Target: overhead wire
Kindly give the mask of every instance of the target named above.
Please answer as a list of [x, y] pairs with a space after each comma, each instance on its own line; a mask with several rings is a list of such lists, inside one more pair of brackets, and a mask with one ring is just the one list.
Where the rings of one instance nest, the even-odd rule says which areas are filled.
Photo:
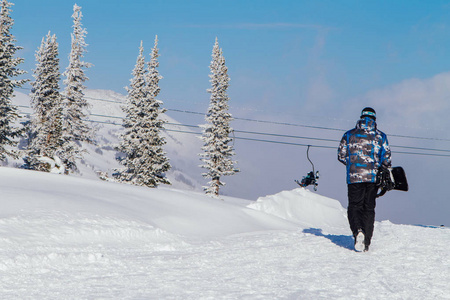
[[[251, 138], [241, 137], [236, 136], [235, 139], [242, 140], [269, 143], [277, 144], [286, 145], [309, 147], [308, 146], [315, 148], [334, 149], [336, 149], [336, 146], [316, 145], [287, 142], [270, 140], [258, 139]], [[450, 157], [450, 155], [439, 154], [427, 153], [413, 152], [395, 151], [395, 153], [401, 154], [418, 155], [427, 156], [446, 157]], [[164, 130], [166, 131], [182, 133], [201, 135], [201, 133], [190, 131], [186, 131], [170, 129], [165, 128]]]
[[[277, 125], [281, 125], [295, 127], [300, 127], [314, 129], [345, 132], [347, 129], [340, 128], [303, 124], [284, 122], [271, 121], [265, 120], [246, 118], [237, 117], [233, 117], [234, 120], [239, 120], [244, 121], [261, 123]], [[450, 139], [443, 138], [427, 137], [420, 136], [406, 135], [395, 134], [389, 133], [388, 136], [395, 137], [413, 139], [423, 140], [442, 141], [450, 141]], [[177, 109], [170, 108], [166, 108], [167, 111], [199, 115], [205, 115], [205, 113], [193, 111]], [[113, 103], [123, 105], [126, 103], [106, 99], [96, 98], [85, 96], [86, 99], [90, 99], [96, 101], [101, 101]], [[19, 89], [23, 89], [30, 90], [29, 88], [20, 87]]]
[[[339, 141], [340, 140], [334, 139], [318, 138], [314, 137], [310, 137], [291, 135], [278, 134], [262, 132], [249, 131], [237, 130], [233, 130], [237, 133], [251, 134], [258, 135], [263, 135], [267, 136], [287, 138], [312, 140], [330, 142], [338, 143]], [[390, 145], [391, 147], [409, 149], [414, 150], [435, 151], [442, 152], [446, 152], [450, 153], [450, 150], [444, 149], [424, 148], [420, 147], [404, 146], [398, 145], [392, 144], [394, 145]], [[197, 125], [190, 125], [171, 123], [166, 123], [166, 124], [179, 126], [183, 126], [193, 128], [201, 128]]]
[[[235, 133], [267, 136], [275, 138], [300, 139], [324, 142], [331, 142], [336, 143], [340, 140], [323, 138], [281, 134], [254, 131], [234, 130]], [[301, 146], [309, 146], [319, 148], [335, 149], [335, 146], [318, 145], [314, 145], [299, 143], [252, 138], [240, 136], [234, 136], [234, 139], [241, 140], [261, 142], [279, 144]], [[297, 124], [259, 120], [255, 119], [239, 118], [233, 117], [233, 119], [281, 125], [297, 126], [318, 129], [322, 129], [338, 131], [343, 131], [343, 130], [336, 128]], [[397, 145], [389, 145], [394, 148], [396, 148], [425, 151], [430, 151], [450, 153], [450, 150], [420, 147]], [[413, 152], [395, 151], [396, 153], [405, 154], [423, 155], [449, 157], [450, 155], [427, 153]], [[191, 128], [200, 128], [199, 125], [194, 125], [175, 123], [166, 122], [166, 124], [174, 126], [179, 126]], [[90, 116], [106, 118], [123, 119], [123, 117], [98, 114], [90, 114]], [[442, 139], [421, 137], [398, 135], [390, 135], [394, 136], [406, 137], [410, 138], [421, 139], [442, 140], [447, 141], [447, 139]], [[175, 109], [166, 109], [169, 111], [183, 112], [192, 114], [205, 115], [204, 113], [183, 110]], [[104, 124], [108, 124], [120, 126], [120, 124], [113, 122], [109, 122], [94, 120], [87, 120], [90, 122]], [[85, 97], [92, 100], [110, 102], [118, 104], [122, 104], [124, 103], [105, 99]], [[163, 128], [167, 131], [194, 134], [202, 134], [194, 132], [178, 130]], [[21, 108], [31, 108], [30, 106], [18, 105]], [[25, 115], [30, 113], [21, 112]]]
[[[239, 140], [259, 142], [277, 144], [284, 145], [299, 146], [317, 148], [332, 149], [336, 149], [336, 146], [319, 145], [299, 143], [295, 143], [291, 142], [262, 139], [251, 138], [238, 136], [234, 136], [233, 139]], [[425, 156], [446, 157], [450, 157], [450, 155], [439, 154], [429, 153], [411, 152], [399, 151], [393, 151], [398, 154], [420, 155]], [[437, 149], [427, 148], [414, 147], [402, 146], [390, 145], [393, 147], [404, 148], [413, 150], [434, 151], [441, 151], [450, 153], [450, 150]], [[174, 132], [188, 134], [201, 135], [201, 132], [187, 131], [165, 128], [162, 130], [169, 132]], [[86, 120], [93, 123], [105, 124], [112, 125], [121, 126], [121, 124], [110, 122], [94, 120]], [[290, 137], [309, 139], [338, 142], [337, 140], [325, 139], [313, 138], [309, 137], [289, 136]], [[173, 124], [166, 123], [166, 124], [179, 126], [190, 127], [194, 127], [199, 128], [199, 126], [191, 125], [177, 124], [171, 123]], [[287, 135], [268, 134], [276, 136], [285, 137]], [[257, 134], [263, 135], [266, 133], [258, 133]], [[246, 132], [244, 131], [235, 131], [238, 132]], [[120, 118], [119, 116], [114, 118]], [[254, 132], [248, 132], [251, 133], [256, 133]]]

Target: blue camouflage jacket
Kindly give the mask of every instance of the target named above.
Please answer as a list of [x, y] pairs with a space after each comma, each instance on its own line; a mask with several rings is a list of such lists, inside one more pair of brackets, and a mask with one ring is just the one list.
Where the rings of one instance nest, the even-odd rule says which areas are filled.
[[355, 128], [348, 131], [344, 134], [341, 140], [338, 151], [338, 160], [347, 166], [347, 184], [367, 182], [375, 182], [378, 168], [382, 164], [388, 167], [391, 167], [391, 153], [387, 138], [384, 133], [377, 129], [376, 122], [368, 117], [358, 120]]

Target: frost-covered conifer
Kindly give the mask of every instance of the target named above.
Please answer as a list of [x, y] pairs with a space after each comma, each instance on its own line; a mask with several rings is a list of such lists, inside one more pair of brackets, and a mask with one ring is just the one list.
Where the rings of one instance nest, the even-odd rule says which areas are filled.
[[10, 148], [17, 145], [15, 138], [20, 137], [22, 133], [22, 129], [14, 128], [14, 123], [18, 118], [17, 107], [12, 104], [13, 93], [15, 88], [21, 87], [27, 80], [16, 80], [12, 78], [22, 75], [26, 72], [18, 68], [18, 65], [22, 63], [24, 59], [15, 57], [16, 51], [23, 48], [15, 45], [16, 39], [10, 32], [14, 22], [10, 16], [12, 3], [5, 0], [1, 0], [0, 7], [0, 96], [0, 161], [4, 161], [9, 156], [17, 159], [17, 152]]
[[118, 150], [126, 155], [120, 162], [124, 165], [125, 169], [119, 170], [114, 175], [119, 181], [126, 182], [130, 182], [134, 183], [136, 175], [139, 171], [139, 166], [136, 162], [140, 156], [139, 146], [140, 138], [136, 125], [137, 123], [142, 99], [145, 99], [147, 93], [145, 79], [145, 59], [143, 53], [142, 40], [141, 43], [137, 60], [132, 73], [132, 78], [130, 81], [130, 87], [126, 88], [128, 92], [127, 99], [127, 105], [123, 109], [126, 115], [123, 121], [124, 132], [122, 135], [122, 140]]
[[125, 170], [119, 170], [114, 176], [121, 181], [129, 182], [136, 185], [151, 187], [156, 187], [160, 184], [170, 184], [170, 181], [166, 178], [165, 174], [171, 167], [162, 147], [166, 142], [159, 132], [163, 129], [164, 122], [160, 116], [165, 110], [161, 108], [162, 102], [155, 98], [160, 92], [159, 81], [162, 77], [158, 73], [157, 68], [159, 64], [157, 59], [158, 57], [157, 38], [156, 38], [150, 62], [146, 71], [142, 42], [136, 64], [133, 71], [130, 88], [128, 88], [127, 105], [125, 109], [126, 116], [123, 123], [125, 129], [119, 150], [125, 154], [125, 158], [120, 162], [125, 166]]
[[33, 111], [30, 129], [29, 156], [24, 159], [27, 168], [49, 172], [51, 164], [47, 163], [50, 159], [59, 161], [59, 156], [63, 146], [62, 133], [62, 97], [59, 91], [59, 81], [61, 76], [59, 69], [58, 46], [55, 35], [51, 36], [49, 32], [45, 39], [43, 38], [41, 45], [36, 54], [36, 68], [33, 76], [36, 80], [32, 82], [31, 103]]
[[93, 143], [93, 133], [87, 121], [87, 110], [89, 105], [84, 96], [84, 82], [88, 80], [84, 70], [92, 65], [82, 60], [86, 51], [87, 45], [84, 40], [87, 32], [82, 26], [81, 21], [82, 15], [81, 8], [75, 4], [73, 8], [74, 12], [72, 16], [73, 20], [73, 32], [71, 36], [72, 43], [69, 58], [69, 65], [64, 73], [65, 79], [64, 81], [65, 87], [63, 119], [63, 135], [65, 142], [64, 149], [62, 158], [69, 171], [77, 171], [76, 160], [82, 158], [83, 149], [82, 148], [82, 142]]
[[162, 114], [166, 112], [166, 109], [162, 108], [163, 102], [156, 99], [160, 92], [159, 80], [163, 78], [158, 71], [159, 63], [158, 59], [159, 55], [158, 42], [158, 38], [156, 35], [153, 49], [152, 50], [151, 59], [148, 65], [148, 72], [146, 77], [146, 81], [148, 88], [148, 101], [145, 106], [148, 114], [144, 127], [151, 128], [146, 133], [149, 143], [148, 147], [149, 147], [147, 166], [149, 170], [148, 173], [151, 178], [150, 182], [155, 184], [156, 187], [159, 184], [171, 184], [165, 175], [168, 170], [170, 170], [171, 166], [165, 152], [164, 153], [163, 146], [167, 143], [161, 133], [164, 128], [164, 123], [166, 123], [161, 117]]
[[229, 98], [227, 94], [227, 89], [229, 85], [229, 77], [227, 73], [227, 68], [225, 64], [225, 60], [216, 38], [215, 44], [213, 48], [212, 59], [210, 66], [211, 74], [209, 75], [211, 84], [211, 88], [207, 90], [211, 94], [210, 101], [210, 105], [206, 117], [207, 125], [202, 125], [203, 131], [202, 139], [204, 143], [202, 150], [205, 152], [200, 154], [204, 163], [201, 167], [207, 169], [207, 172], [202, 174], [205, 178], [212, 178], [208, 186], [203, 188], [207, 194], [213, 196], [218, 196], [220, 186], [226, 185], [221, 180], [222, 176], [234, 175], [238, 170], [234, 168], [235, 162], [231, 159], [234, 154], [233, 147], [229, 144], [232, 140], [229, 136], [232, 131], [230, 124], [232, 117], [228, 111], [229, 107], [228, 104]]

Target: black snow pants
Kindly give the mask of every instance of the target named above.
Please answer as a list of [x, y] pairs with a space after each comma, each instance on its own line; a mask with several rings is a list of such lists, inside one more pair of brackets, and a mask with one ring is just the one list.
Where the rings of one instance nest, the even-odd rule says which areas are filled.
[[352, 184], [348, 184], [348, 209], [347, 211], [349, 224], [355, 238], [359, 229], [363, 230], [365, 237], [365, 245], [370, 245], [374, 227], [375, 215], [376, 197], [378, 188], [375, 183], [356, 183]]

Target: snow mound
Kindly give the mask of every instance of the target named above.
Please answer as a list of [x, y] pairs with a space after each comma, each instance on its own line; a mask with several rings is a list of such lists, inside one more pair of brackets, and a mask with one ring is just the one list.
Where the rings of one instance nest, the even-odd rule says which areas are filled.
[[[32, 240], [44, 240], [56, 243], [66, 243], [69, 235], [72, 243], [81, 242], [101, 243], [109, 240], [115, 235], [115, 241], [146, 243], [172, 241], [178, 238], [183, 240], [182, 236], [190, 238], [206, 238], [265, 230], [296, 229], [290, 222], [252, 210], [247, 207], [208, 197], [203, 194], [166, 188], [155, 189], [40, 172], [8, 168], [0, 168], [0, 190], [2, 191], [0, 217], [0, 233], [4, 232], [4, 237], [12, 241], [18, 236], [27, 236]], [[13, 228], [17, 228], [14, 234], [7, 234]]]
[[248, 207], [276, 216], [295, 223], [304, 228], [318, 228], [331, 233], [335, 233], [344, 231], [348, 231], [348, 223], [345, 210], [338, 201], [312, 192], [303, 188], [300, 188], [289, 191], [283, 191], [277, 194], [259, 198], [256, 202], [249, 205]]

